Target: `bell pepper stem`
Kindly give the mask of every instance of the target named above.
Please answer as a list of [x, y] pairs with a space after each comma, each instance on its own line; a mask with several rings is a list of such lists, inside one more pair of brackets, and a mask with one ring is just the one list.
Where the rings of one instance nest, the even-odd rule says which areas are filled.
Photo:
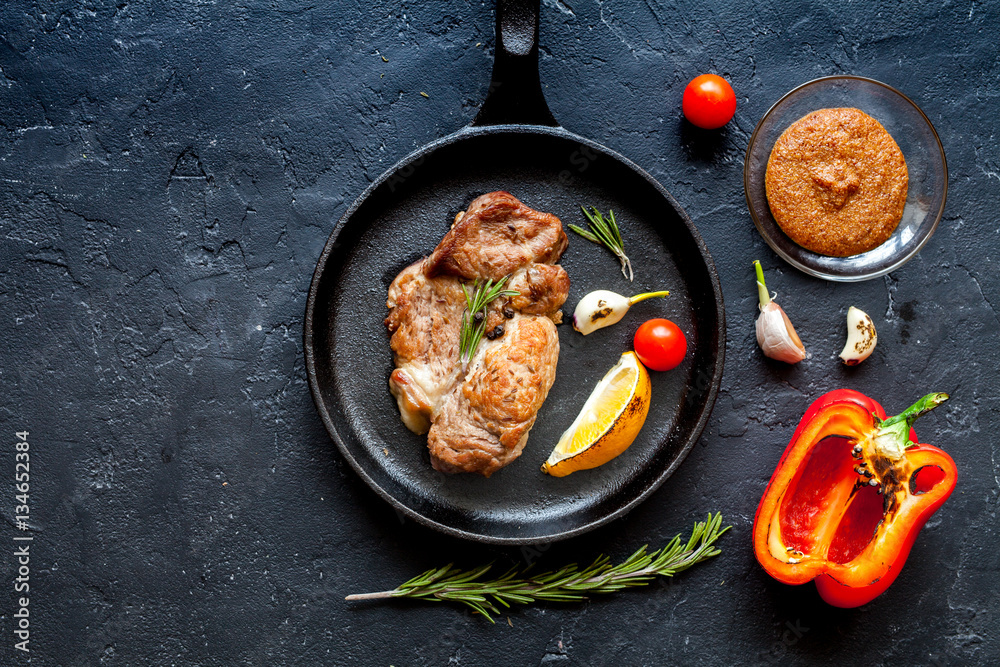
[[753, 262], [755, 269], [760, 308], [764, 308], [771, 302], [771, 298], [766, 286], [762, 268], [758, 259]]
[[939, 405], [949, 399], [949, 395], [941, 392], [927, 394], [901, 413], [888, 418], [882, 422], [882, 426], [890, 426], [896, 423], [905, 422], [908, 428], [921, 416], [932, 410]]
[[630, 305], [634, 305], [634, 304], [650, 298], [665, 297], [669, 295], [669, 291], [663, 290], [665, 291], [660, 291], [641, 293], [629, 298]]
[[901, 452], [917, 444], [909, 440], [910, 429], [917, 418], [930, 411], [948, 399], [949, 395], [942, 392], [936, 392], [925, 395], [904, 411], [896, 415], [883, 420], [875, 419], [878, 430], [875, 441], [880, 444], [880, 448], [887, 448], [891, 451]]

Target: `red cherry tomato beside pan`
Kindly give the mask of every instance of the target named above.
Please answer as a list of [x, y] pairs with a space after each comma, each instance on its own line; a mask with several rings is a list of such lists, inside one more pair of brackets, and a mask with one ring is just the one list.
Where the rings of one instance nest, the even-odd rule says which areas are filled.
[[731, 120], [735, 112], [737, 103], [735, 94], [729, 83], [722, 77], [712, 74], [703, 74], [692, 80], [686, 88], [683, 95], [682, 106], [684, 116], [693, 124], [704, 129], [715, 129], [723, 126]]

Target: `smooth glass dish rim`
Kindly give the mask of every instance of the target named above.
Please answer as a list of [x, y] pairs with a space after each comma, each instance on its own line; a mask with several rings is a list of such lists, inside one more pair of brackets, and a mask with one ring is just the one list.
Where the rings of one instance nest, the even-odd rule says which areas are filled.
[[[854, 75], [831, 75], [810, 80], [795, 87], [786, 93], [769, 108], [757, 123], [747, 145], [744, 160], [744, 192], [747, 206], [758, 232], [773, 251], [789, 264], [808, 275], [835, 282], [859, 282], [883, 276], [899, 268], [915, 256], [929, 240], [936, 230], [943, 216], [948, 194], [948, 171], [946, 155], [939, 136], [932, 122], [917, 104], [906, 95], [891, 85], [871, 78]], [[761, 223], [750, 197], [750, 160], [751, 150], [765, 121], [790, 97], [807, 88], [819, 84], [837, 80], [847, 80], [860, 81], [878, 85], [897, 95], [914, 108], [927, 125], [936, 143], [944, 171], [942, 200], [931, 227], [911, 250], [887, 267], [874, 271], [849, 275], [838, 275], [830, 274], [802, 263], [785, 252], [764, 229]]]

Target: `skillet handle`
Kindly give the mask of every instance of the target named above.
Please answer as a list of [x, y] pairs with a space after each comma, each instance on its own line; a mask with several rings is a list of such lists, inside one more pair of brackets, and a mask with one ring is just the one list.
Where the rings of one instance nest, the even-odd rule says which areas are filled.
[[545, 101], [540, 82], [538, 67], [539, 0], [496, 0], [496, 36], [495, 57], [490, 88], [477, 116], [472, 122], [472, 126], [515, 124], [558, 126]]

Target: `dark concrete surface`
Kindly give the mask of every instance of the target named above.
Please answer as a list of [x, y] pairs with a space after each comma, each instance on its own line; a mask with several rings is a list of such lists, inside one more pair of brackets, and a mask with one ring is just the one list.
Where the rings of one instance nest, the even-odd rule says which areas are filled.
[[[1000, 470], [997, 411], [1000, 169], [996, 3], [699, 2], [543, 0], [541, 75], [551, 110], [563, 126], [618, 150], [659, 178], [695, 219], [722, 275], [729, 325], [725, 378], [709, 427], [677, 475], [629, 517], [572, 541], [522, 551], [461, 543], [401, 519], [353, 474], [330, 442], [312, 405], [302, 364], [301, 323], [311, 272], [332, 224], [372, 179], [411, 150], [470, 122], [488, 87], [493, 40], [492, 2], [121, 2], [6, 2], [0, 12], [0, 457], [3, 518], [0, 665], [27, 663], [14, 649], [14, 535], [31, 534], [31, 665], [458, 665], [999, 664]], [[919, 103], [942, 135], [950, 166], [950, 194], [942, 226], [917, 258], [885, 278], [848, 286], [808, 278], [779, 261], [755, 231], [742, 196], [742, 157], [755, 122], [785, 91], [809, 78], [838, 73], [866, 75], [896, 86]], [[835, 610], [822, 603], [811, 585], [791, 589], [771, 581], [751, 557], [749, 532], [757, 501], [798, 419], [813, 398], [842, 385], [862, 390], [896, 412], [928, 390], [948, 391], [954, 399], [917, 425], [922, 439], [950, 451], [960, 470], [959, 487], [919, 536], [905, 569], [888, 593], [858, 610]], [[557, 565], [607, 552], [618, 559], [643, 543], [660, 544], [712, 510], [735, 526], [720, 544], [724, 554], [669, 583], [572, 604], [516, 609], [494, 626], [458, 607], [414, 603], [348, 604], [344, 594], [385, 589], [443, 562]], [[752, 335], [756, 306], [749, 261], [758, 256], [814, 357], [792, 369], [761, 359]], [[718, 133], [699, 132], [682, 122], [679, 107], [685, 82], [705, 70], [729, 77], [740, 99], [735, 120]], [[838, 364], [845, 310], [854, 304], [874, 315], [881, 339], [873, 358], [853, 371]], [[15, 529], [13, 487], [15, 431], [31, 432], [30, 532]]]

